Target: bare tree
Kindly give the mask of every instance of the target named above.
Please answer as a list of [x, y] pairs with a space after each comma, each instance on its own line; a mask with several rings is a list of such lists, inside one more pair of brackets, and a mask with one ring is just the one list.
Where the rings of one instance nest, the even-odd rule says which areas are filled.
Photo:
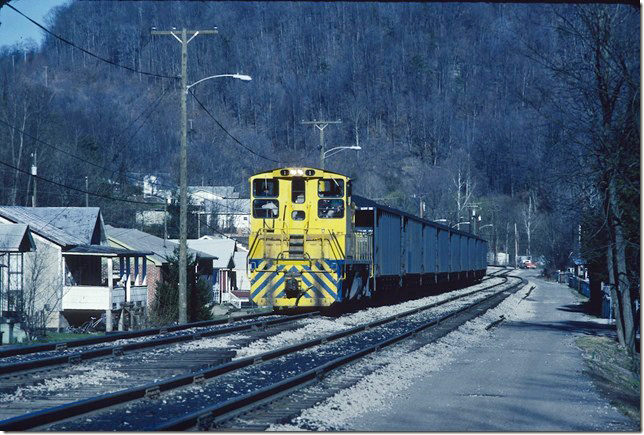
[[39, 244], [38, 249], [25, 255], [24, 283], [23, 292], [23, 303], [21, 317], [22, 323], [29, 340], [31, 340], [42, 332], [53, 321], [57, 323], [57, 319], [52, 318], [61, 308], [63, 293], [62, 281], [57, 271], [57, 254], [43, 244]]

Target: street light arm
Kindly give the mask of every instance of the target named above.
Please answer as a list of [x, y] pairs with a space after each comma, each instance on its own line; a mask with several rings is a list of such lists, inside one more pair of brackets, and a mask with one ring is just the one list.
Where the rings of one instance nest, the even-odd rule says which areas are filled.
[[338, 152], [344, 149], [352, 149], [359, 150], [363, 149], [359, 146], [339, 146], [330, 149], [324, 152], [322, 156], [327, 157], [327, 154], [332, 153], [330, 152], [336, 151]]
[[223, 77], [230, 77], [244, 81], [251, 81], [252, 79], [250, 76], [241, 74], [218, 74], [220, 75], [215, 75], [203, 78], [190, 85], [186, 86], [186, 93], [188, 93], [188, 90], [192, 87], [204, 81], [211, 79]]

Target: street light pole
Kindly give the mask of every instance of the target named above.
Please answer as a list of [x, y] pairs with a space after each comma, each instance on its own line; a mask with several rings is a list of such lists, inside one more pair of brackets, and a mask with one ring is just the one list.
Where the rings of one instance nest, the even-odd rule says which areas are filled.
[[181, 35], [181, 42], [182, 46], [181, 55], [181, 131], [180, 158], [180, 235], [179, 258], [179, 324], [184, 324], [188, 322], [187, 309], [187, 43], [187, 31], [183, 27]]
[[[219, 32], [215, 29], [205, 30], [193, 30], [189, 31], [183, 27], [179, 38], [174, 30], [168, 31], [159, 31], [153, 30], [151, 35], [171, 35], [181, 43], [181, 117], [180, 121], [181, 125], [180, 162], [180, 208], [179, 267], [179, 296], [178, 300], [179, 310], [179, 323], [183, 324], [188, 322], [187, 304], [187, 92], [188, 88], [187, 75], [187, 47], [189, 42], [199, 34], [216, 34]], [[188, 40], [188, 34], [192, 35]]]

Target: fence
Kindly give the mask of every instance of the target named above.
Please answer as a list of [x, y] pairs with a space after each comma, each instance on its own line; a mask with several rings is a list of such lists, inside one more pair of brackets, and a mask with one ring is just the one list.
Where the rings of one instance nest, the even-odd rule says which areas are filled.
[[578, 292], [587, 297], [590, 297], [590, 288], [589, 281], [578, 278], [577, 276], [571, 275], [568, 280], [568, 286], [572, 288], [577, 289]]

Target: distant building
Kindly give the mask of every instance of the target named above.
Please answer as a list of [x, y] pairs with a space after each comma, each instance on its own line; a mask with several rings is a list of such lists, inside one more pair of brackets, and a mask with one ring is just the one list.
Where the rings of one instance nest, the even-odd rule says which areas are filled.
[[[234, 186], [188, 186], [188, 192], [190, 203], [195, 210], [191, 212], [197, 215], [197, 237], [209, 233], [219, 232], [232, 236], [248, 236], [250, 232], [250, 200], [246, 198], [240, 198], [240, 193], [235, 191]], [[144, 183], [144, 195], [150, 202], [154, 201], [158, 202], [158, 207], [154, 210], [144, 210], [136, 212], [136, 223], [141, 226], [164, 225], [164, 199], [169, 203], [172, 199], [172, 193], [168, 190], [164, 190], [154, 187], [155, 176], [146, 176]]]
[[188, 186], [188, 193], [190, 198], [191, 204], [200, 208], [197, 212], [199, 215], [198, 226], [203, 225], [205, 233], [208, 227], [216, 227], [219, 231], [229, 234], [246, 235], [250, 233], [250, 199], [246, 198], [240, 198], [239, 192], [236, 192], [234, 186]]
[[218, 257], [218, 259], [213, 261], [213, 270], [216, 280], [214, 284], [215, 298], [220, 303], [230, 303], [239, 307], [244, 302], [248, 302], [250, 294], [250, 284], [246, 267], [248, 251], [239, 245], [235, 240], [227, 238], [218, 238], [209, 236], [205, 236], [199, 239], [192, 239], [188, 240], [188, 246]]

